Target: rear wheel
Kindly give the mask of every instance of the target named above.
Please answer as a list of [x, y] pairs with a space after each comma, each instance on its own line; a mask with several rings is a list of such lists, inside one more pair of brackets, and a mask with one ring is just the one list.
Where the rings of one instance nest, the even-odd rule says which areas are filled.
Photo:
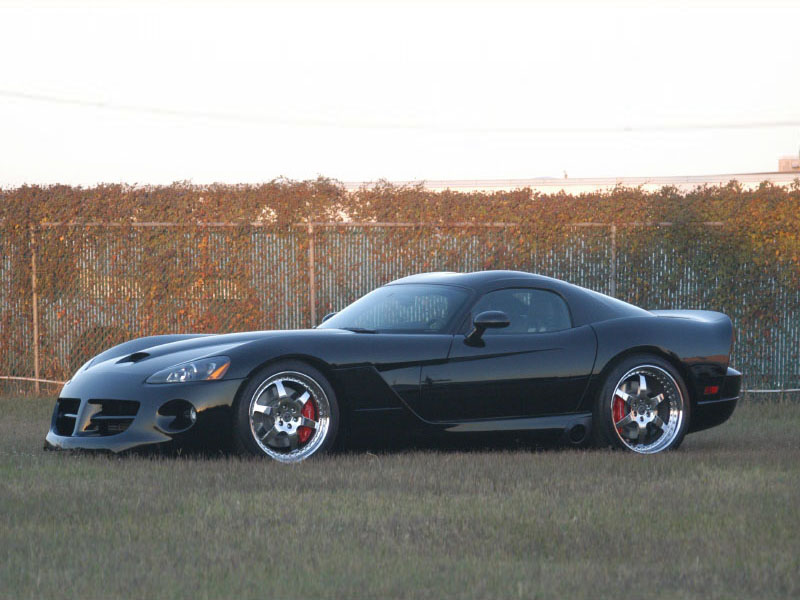
[[670, 363], [654, 355], [636, 355], [625, 359], [610, 372], [595, 403], [593, 415], [594, 438], [597, 445], [620, 448], [643, 454], [651, 454], [679, 447], [688, 429], [690, 405], [688, 391], [680, 375]]
[[308, 364], [297, 361], [284, 361], [267, 367], [255, 375], [240, 396], [234, 418], [234, 437], [239, 450], [255, 455], [265, 455], [275, 460], [288, 463], [301, 461], [329, 450], [333, 444], [338, 429], [339, 411], [334, 391], [323, 374]]

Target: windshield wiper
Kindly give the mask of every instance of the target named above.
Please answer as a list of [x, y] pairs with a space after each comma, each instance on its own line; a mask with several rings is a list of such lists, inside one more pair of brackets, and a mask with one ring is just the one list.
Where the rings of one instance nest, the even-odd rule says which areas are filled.
[[343, 329], [357, 333], [364, 333], [373, 334], [377, 333], [377, 330], [365, 328], [357, 327], [342, 327], [342, 329]]

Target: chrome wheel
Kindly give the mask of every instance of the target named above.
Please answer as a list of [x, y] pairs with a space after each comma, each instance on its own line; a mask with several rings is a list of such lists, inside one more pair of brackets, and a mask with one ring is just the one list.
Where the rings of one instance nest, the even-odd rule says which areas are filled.
[[254, 440], [263, 452], [276, 460], [283, 462], [299, 462], [314, 454], [325, 441], [330, 424], [331, 409], [329, 399], [321, 386], [312, 378], [305, 374], [294, 371], [283, 371], [270, 376], [259, 385], [250, 399], [249, 412], [250, 430]]
[[616, 433], [623, 445], [634, 452], [645, 454], [655, 453], [669, 448], [679, 435], [685, 416], [685, 401], [680, 387], [671, 374], [661, 367], [653, 365], [642, 365], [629, 370], [616, 384], [611, 402], [611, 415]]

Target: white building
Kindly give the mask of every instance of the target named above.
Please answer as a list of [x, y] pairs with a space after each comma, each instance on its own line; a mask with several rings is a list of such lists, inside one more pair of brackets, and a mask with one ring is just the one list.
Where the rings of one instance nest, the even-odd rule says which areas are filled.
[[[746, 189], [756, 188], [761, 182], [767, 181], [780, 186], [790, 186], [794, 180], [800, 180], [800, 164], [797, 169], [784, 172], [747, 173], [716, 175], [666, 176], [640, 177], [597, 178], [543, 178], [521, 179], [395, 181], [391, 183], [398, 185], [416, 185], [422, 183], [425, 188], [434, 191], [450, 190], [463, 192], [482, 191], [491, 192], [530, 188], [535, 192], [551, 194], [563, 191], [570, 194], [576, 194], [612, 190], [615, 186], [640, 187], [646, 191], [654, 191], [666, 186], [672, 186], [682, 191], [689, 191], [697, 187], [706, 185], [713, 186], [725, 185], [732, 181], [737, 181]], [[364, 186], [371, 187], [375, 182], [345, 182], [345, 187], [349, 190], [356, 190]], [[790, 159], [800, 163], [800, 159]]]

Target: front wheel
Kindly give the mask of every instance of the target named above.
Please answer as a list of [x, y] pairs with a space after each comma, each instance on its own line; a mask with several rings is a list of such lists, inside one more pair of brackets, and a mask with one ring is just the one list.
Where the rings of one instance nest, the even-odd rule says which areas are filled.
[[620, 448], [642, 454], [652, 454], [676, 448], [680, 445], [688, 428], [690, 413], [689, 395], [682, 377], [670, 363], [654, 355], [637, 355], [625, 359], [610, 372], [595, 403], [593, 414], [594, 440], [598, 446]]
[[265, 455], [280, 462], [291, 463], [302, 461], [312, 456], [324, 453], [332, 447], [338, 429], [339, 412], [334, 390], [323, 374], [306, 363], [295, 361], [284, 361], [266, 367], [255, 375], [242, 392], [234, 412], [234, 438], [238, 449], [244, 453], [255, 455]]

